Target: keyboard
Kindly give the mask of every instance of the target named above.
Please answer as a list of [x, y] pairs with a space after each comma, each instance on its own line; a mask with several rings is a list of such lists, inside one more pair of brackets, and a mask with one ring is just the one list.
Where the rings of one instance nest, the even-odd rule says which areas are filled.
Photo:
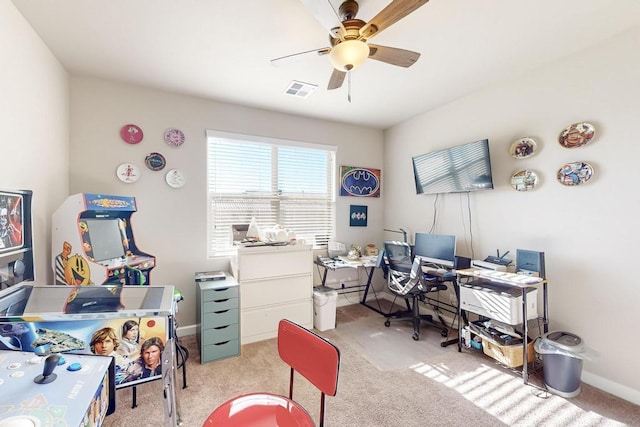
[[522, 274], [507, 272], [491, 270], [475, 270], [473, 274], [478, 277], [485, 278], [495, 281], [511, 284], [518, 285], [525, 285], [536, 284], [542, 282], [543, 278]]

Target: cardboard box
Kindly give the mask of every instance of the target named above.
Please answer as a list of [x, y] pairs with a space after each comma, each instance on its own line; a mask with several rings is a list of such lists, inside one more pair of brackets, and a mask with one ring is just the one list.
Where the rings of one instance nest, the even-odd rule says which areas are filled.
[[[500, 345], [483, 337], [482, 344], [484, 353], [505, 365], [509, 367], [518, 367], [523, 365], [523, 343], [515, 345]], [[527, 347], [527, 355], [528, 363], [533, 363], [535, 356], [535, 352], [532, 339], [531, 341], [530, 338]]]

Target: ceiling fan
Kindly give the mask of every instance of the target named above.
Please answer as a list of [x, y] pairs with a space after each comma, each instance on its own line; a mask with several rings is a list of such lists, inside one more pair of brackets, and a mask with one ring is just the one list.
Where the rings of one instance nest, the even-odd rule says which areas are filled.
[[329, 40], [331, 46], [281, 57], [271, 60], [272, 64], [279, 65], [306, 55], [327, 55], [331, 64], [334, 68], [327, 87], [328, 90], [336, 89], [341, 87], [348, 73], [364, 63], [367, 58], [402, 67], [408, 67], [414, 64], [420, 57], [420, 53], [397, 48], [367, 43], [371, 38], [428, 2], [430, 0], [393, 0], [373, 18], [368, 22], [355, 18], [359, 8], [357, 1], [353, 0], [345, 0], [336, 12], [329, 0], [300, 0], [311, 13], [329, 32]]

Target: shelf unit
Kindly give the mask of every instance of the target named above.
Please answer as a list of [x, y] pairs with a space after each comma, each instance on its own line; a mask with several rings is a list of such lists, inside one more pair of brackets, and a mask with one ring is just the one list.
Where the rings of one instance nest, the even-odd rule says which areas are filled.
[[197, 317], [199, 324], [197, 328], [197, 338], [200, 349], [201, 363], [204, 363], [240, 355], [239, 290], [237, 281], [230, 274], [225, 274], [225, 280], [217, 280], [197, 282]]
[[[548, 281], [545, 279], [538, 283], [523, 285], [522, 284], [510, 283], [510, 285], [521, 290], [521, 306], [522, 311], [521, 318], [522, 322], [519, 325], [525, 338], [522, 343], [522, 353], [523, 357], [522, 374], [524, 383], [528, 384], [528, 366], [529, 352], [528, 337], [529, 332], [528, 323], [529, 319], [527, 307], [528, 307], [527, 296], [530, 290], [542, 286], [543, 294], [543, 314], [542, 319], [544, 333], [548, 333], [548, 325], [549, 321], [548, 314]], [[459, 321], [458, 326], [458, 351], [462, 351], [463, 328], [467, 326], [466, 316], [459, 299], [458, 304], [458, 319], [464, 319], [464, 321]], [[458, 276], [456, 286], [460, 286], [459, 282], [461, 278], [471, 279], [478, 278], [474, 273], [475, 269], [457, 270]], [[496, 280], [494, 283], [505, 284], [505, 282]], [[483, 279], [491, 280], [492, 279], [483, 276]], [[467, 311], [474, 312], [472, 310]]]

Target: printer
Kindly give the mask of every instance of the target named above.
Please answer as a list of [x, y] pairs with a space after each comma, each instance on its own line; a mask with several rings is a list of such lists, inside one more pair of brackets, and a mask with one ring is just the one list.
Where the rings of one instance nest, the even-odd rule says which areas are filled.
[[[472, 312], [511, 325], [521, 324], [523, 316], [522, 309], [522, 288], [507, 284], [496, 282], [487, 279], [479, 278], [469, 283], [460, 283], [460, 305], [462, 310]], [[527, 316], [528, 320], [534, 319], [538, 318], [537, 301], [538, 290], [530, 287], [527, 291]]]

